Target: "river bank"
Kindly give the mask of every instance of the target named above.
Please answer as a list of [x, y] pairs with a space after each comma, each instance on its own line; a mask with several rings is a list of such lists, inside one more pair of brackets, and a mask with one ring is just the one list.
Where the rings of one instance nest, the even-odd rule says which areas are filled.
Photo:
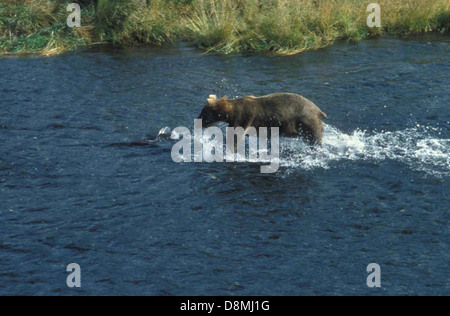
[[99, 43], [107, 43], [126, 46], [146, 45], [151, 46], [169, 46], [182, 41], [205, 50], [225, 54], [239, 52], [268, 52], [280, 55], [291, 55], [332, 45], [336, 40], [357, 41], [387, 34], [405, 36], [434, 32], [448, 34], [450, 27], [450, 2], [446, 0], [435, 0], [431, 3], [418, 0], [380, 0], [382, 28], [371, 28], [367, 26], [367, 6], [369, 2], [357, 0], [267, 0], [159, 0], [147, 1], [139, 0], [119, 1], [115, 0], [77, 1], [81, 5], [82, 28], [69, 28], [66, 23], [69, 14], [66, 10], [67, 5], [75, 1], [34, 0], [21, 0], [17, 1], [3, 0], [0, 4], [0, 54], [33, 54], [52, 55]]

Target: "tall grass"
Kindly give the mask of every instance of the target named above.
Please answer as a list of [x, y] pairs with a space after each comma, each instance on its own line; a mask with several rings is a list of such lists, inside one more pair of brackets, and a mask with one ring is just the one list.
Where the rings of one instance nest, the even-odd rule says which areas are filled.
[[[2, 0], [0, 3], [0, 52], [7, 53], [30, 53], [53, 54], [87, 45], [92, 42], [91, 32], [92, 27], [88, 26], [71, 30], [66, 24], [66, 20], [68, 15], [66, 11], [67, 4], [73, 1], [30, 0]], [[93, 11], [84, 10], [84, 14], [85, 22], [88, 22], [93, 15]]]
[[413, 0], [396, 1], [380, 0], [380, 4], [384, 10], [384, 31], [393, 34], [398, 34], [403, 35], [424, 33], [436, 31], [442, 33], [448, 33], [450, 30], [450, 0], [431, 0], [427, 1]]
[[[338, 40], [356, 41], [385, 34], [396, 34], [402, 36], [431, 32], [450, 33], [450, 0], [282, 0], [79, 0], [83, 8], [82, 22], [84, 27], [77, 29], [70, 29], [64, 24], [68, 14], [65, 10], [67, 3], [75, 1], [39, 0], [0, 0], [0, 49], [4, 52], [41, 52], [63, 51], [96, 42], [103, 42], [124, 45], [168, 45], [180, 41], [186, 41], [205, 50], [226, 53], [247, 51], [254, 52], [271, 52], [284, 55], [294, 54], [327, 46]], [[370, 2], [380, 3], [382, 10], [382, 28], [369, 28], [366, 22], [368, 14], [365, 9]]]
[[101, 40], [121, 44], [147, 44], [161, 46], [175, 41], [182, 30], [181, 18], [185, 8], [182, 1], [166, 0], [133, 0], [129, 1], [113, 0], [98, 0], [97, 12], [96, 16], [97, 34]]
[[427, 1], [419, 0], [379, 0], [382, 10], [383, 28], [368, 28], [366, 6], [373, 1], [350, 0], [231, 0], [197, 0], [192, 12], [187, 18], [186, 27], [193, 42], [199, 46], [224, 53], [239, 51], [272, 51], [279, 54], [294, 54], [327, 46], [340, 39], [351, 41], [358, 41], [365, 38], [378, 36], [384, 33], [406, 35], [437, 31], [444, 33], [449, 30], [450, 0], [440, 0]]

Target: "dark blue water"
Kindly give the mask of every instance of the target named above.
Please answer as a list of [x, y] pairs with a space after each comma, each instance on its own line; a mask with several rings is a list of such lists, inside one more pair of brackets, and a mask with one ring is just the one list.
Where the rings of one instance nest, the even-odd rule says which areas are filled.
[[[409, 40], [387, 39], [362, 42], [356, 45], [339, 44], [331, 48], [290, 57], [205, 55], [190, 48], [125, 50], [111, 49], [88, 50], [50, 58], [3, 58], [0, 64], [0, 294], [177, 295], [215, 295], [450, 294], [450, 243], [449, 185], [450, 177], [450, 41], [448, 37], [429, 37]], [[192, 126], [209, 94], [236, 96], [268, 94], [280, 91], [299, 93], [312, 100], [329, 115], [323, 149], [312, 150], [297, 139], [282, 139], [281, 169], [275, 174], [261, 174], [257, 163], [173, 163], [170, 153], [174, 142], [164, 137], [145, 146], [135, 146], [129, 142], [155, 137], [163, 127]], [[66, 285], [67, 265], [74, 262], [82, 267], [82, 289], [69, 289]], [[366, 267], [377, 262], [382, 268], [382, 289], [368, 289]]]

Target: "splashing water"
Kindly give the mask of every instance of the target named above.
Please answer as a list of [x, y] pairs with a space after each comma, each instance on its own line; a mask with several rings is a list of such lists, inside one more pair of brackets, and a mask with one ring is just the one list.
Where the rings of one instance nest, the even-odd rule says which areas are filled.
[[450, 176], [450, 139], [443, 139], [435, 138], [428, 133], [429, 128], [419, 126], [395, 132], [382, 132], [371, 135], [364, 131], [357, 130], [350, 134], [345, 134], [335, 127], [326, 125], [322, 148], [312, 148], [302, 141], [291, 139], [285, 139], [281, 142], [282, 166], [290, 168], [300, 168], [308, 170], [319, 168], [329, 169], [336, 162], [345, 160], [352, 161], [366, 160], [380, 162], [386, 160], [394, 160], [401, 161], [407, 164], [414, 170], [421, 171], [438, 176]]
[[[371, 135], [366, 131], [357, 130], [349, 135], [330, 125], [326, 125], [322, 147], [312, 147], [301, 139], [295, 138], [280, 138], [280, 165], [290, 171], [297, 169], [312, 170], [319, 168], [326, 169], [338, 166], [337, 162], [344, 161], [370, 161], [381, 162], [387, 160], [396, 160], [406, 163], [411, 169], [424, 172], [439, 177], [450, 175], [450, 139], [442, 139], [433, 137], [430, 133], [430, 128], [421, 126], [393, 132], [376, 132]], [[203, 137], [199, 140], [203, 143], [204, 147], [203, 157], [210, 155], [214, 144], [211, 140]], [[160, 131], [159, 139], [163, 135], [170, 134], [170, 129], [166, 128]], [[270, 163], [270, 161], [250, 160], [246, 160], [250, 162]]]

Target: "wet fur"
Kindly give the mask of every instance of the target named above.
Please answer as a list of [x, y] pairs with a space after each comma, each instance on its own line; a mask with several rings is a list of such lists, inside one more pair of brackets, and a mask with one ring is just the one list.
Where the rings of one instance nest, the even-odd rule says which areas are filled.
[[328, 117], [325, 113], [311, 101], [299, 95], [290, 93], [278, 93], [260, 97], [250, 96], [238, 99], [231, 100], [226, 97], [219, 99], [214, 95], [210, 95], [207, 104], [200, 114], [199, 119], [202, 119], [205, 127], [210, 126], [218, 122], [224, 122], [228, 123], [230, 127], [242, 127], [246, 129], [250, 127], [255, 127], [258, 131], [260, 127], [279, 127], [281, 136], [296, 137], [302, 136], [312, 144], [322, 145], [323, 133], [324, 129], [322, 119]]

